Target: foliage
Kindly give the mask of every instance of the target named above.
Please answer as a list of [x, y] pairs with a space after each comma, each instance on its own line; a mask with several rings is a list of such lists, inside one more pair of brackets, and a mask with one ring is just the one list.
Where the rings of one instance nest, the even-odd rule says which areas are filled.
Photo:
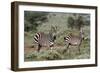
[[89, 20], [86, 19], [90, 17], [88, 15], [80, 14], [72, 14], [72, 15], [68, 17], [68, 28], [69, 26], [72, 30], [74, 28], [80, 30], [80, 28], [84, 26], [85, 25], [89, 25], [89, 23], [90, 25]]
[[85, 40], [81, 43], [83, 43], [81, 46], [80, 54], [79, 51], [78, 53], [76, 46], [71, 46], [69, 50], [67, 52], [63, 53], [64, 49], [66, 49], [67, 46], [63, 46], [62, 48], [62, 46], [58, 47], [54, 47], [51, 51], [50, 48], [47, 50], [42, 50], [39, 52], [35, 51], [28, 54], [23, 55], [25, 56], [25, 61], [39, 61], [52, 60], [62, 60], [67, 59], [65, 60], [74, 59], [83, 59], [90, 58], [90, 52], [89, 45], [90, 47], [89, 42], [90, 41]]
[[39, 25], [40, 25], [45, 22], [47, 21], [47, 17], [48, 13], [44, 12], [35, 12], [29, 11], [25, 11], [24, 16], [24, 18], [25, 22], [24, 20], [25, 25], [24, 30], [28, 32], [29, 31], [36, 31], [36, 29], [38, 26]]
[[68, 27], [71, 27], [73, 29], [74, 26], [72, 25], [74, 25], [74, 21], [76, 21], [72, 18], [74, 17], [69, 17], [68, 20], [68, 25], [69, 23]]
[[[76, 13], [78, 14], [74, 13], [76, 14], [70, 13], [61, 13], [47, 12], [49, 13], [45, 12], [38, 12], [26, 11], [25, 14], [25, 27], [24, 38], [25, 52], [24, 57], [25, 59], [23, 60], [28, 61], [35, 61], [52, 60], [60, 60], [67, 59], [65, 60], [74, 59], [86, 59], [90, 58], [90, 15], [88, 14], [82, 14]], [[36, 32], [41, 32], [48, 33], [49, 31], [54, 32], [56, 36], [56, 39], [55, 44], [52, 50], [50, 50], [50, 48], [44, 47], [39, 51], [41, 52], [37, 52], [37, 46], [34, 42], [33, 40], [33, 36], [34, 36]], [[64, 49], [66, 49], [67, 46], [64, 41], [64, 37], [70, 33], [71, 32], [73, 34], [77, 35], [79, 34], [79, 30], [82, 26], [85, 38], [82, 43], [81, 47], [79, 48], [81, 49], [80, 54], [78, 53], [77, 48], [76, 46], [71, 46], [69, 50], [65, 53], [63, 53]], [[32, 45], [34, 45], [34, 47], [32, 48], [29, 47]], [[42, 19], [43, 17], [44, 19], [44, 20]], [[30, 32], [31, 31], [33, 32]]]

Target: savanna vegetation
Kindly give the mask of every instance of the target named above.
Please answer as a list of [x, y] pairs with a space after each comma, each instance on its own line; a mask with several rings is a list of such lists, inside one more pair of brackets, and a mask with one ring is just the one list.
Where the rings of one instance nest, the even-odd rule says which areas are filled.
[[[62, 13], [46, 12], [39, 12], [29, 11], [25, 11], [24, 14], [24, 26], [25, 24], [24, 29], [24, 48], [25, 46], [24, 50], [25, 54], [24, 52], [24, 60], [27, 61], [34, 61], [51, 60], [55, 60], [72, 59], [86, 59], [90, 58], [90, 15], [88, 14], [71, 13]], [[55, 31], [56, 37], [55, 45], [54, 46], [52, 50], [48, 48], [44, 47], [42, 47], [40, 52], [37, 52], [37, 45], [34, 41], [33, 36], [38, 32], [42, 32], [46, 33], [50, 32], [51, 28], [54, 31]], [[84, 35], [84, 39], [81, 44], [80, 51], [80, 53], [77, 53], [77, 46], [70, 46], [68, 51], [65, 52], [67, 53], [63, 53], [64, 49], [66, 49], [67, 46], [64, 41], [64, 37], [68, 34], [71, 33], [75, 35], [78, 35], [81, 28], [83, 28]], [[53, 29], [52, 27], [56, 28], [57, 29]]]

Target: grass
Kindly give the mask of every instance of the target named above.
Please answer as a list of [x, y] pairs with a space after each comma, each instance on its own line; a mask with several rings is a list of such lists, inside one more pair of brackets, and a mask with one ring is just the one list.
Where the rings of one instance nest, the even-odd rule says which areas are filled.
[[65, 48], [66, 49], [67, 46], [66, 45], [62, 46], [54, 46], [52, 50], [49, 48], [47, 50], [43, 49], [42, 48], [40, 52], [37, 52], [35, 49], [33, 52], [27, 53], [23, 56], [25, 56], [25, 61], [36, 61], [51, 60], [60, 60], [67, 59], [65, 60], [69, 59], [67, 60], [72, 59], [86, 59], [90, 58], [90, 48], [88, 43], [89, 43], [87, 40], [85, 41], [83, 41], [81, 46], [80, 49], [80, 53], [76, 50], [78, 50], [77, 47], [78, 46], [70, 46], [68, 52], [67, 50], [64, 54], [63, 52]]
[[[40, 26], [37, 27], [37, 32], [42, 31], [40, 32], [45, 32], [45, 33], [49, 32], [50, 28], [50, 26], [57, 26], [57, 34], [56, 32], [57, 38], [55, 42], [55, 45], [52, 50], [50, 48], [44, 47], [41, 48], [40, 52], [37, 52], [37, 46], [34, 42], [33, 39], [33, 35], [34, 37], [35, 32], [25, 32], [24, 43], [25, 47], [24, 45], [25, 49], [24, 60], [27, 61], [36, 61], [51, 60], [60, 60], [67, 59], [65, 60], [74, 59], [89, 59], [90, 57], [90, 33], [89, 35], [90, 31], [90, 26], [84, 26], [83, 31], [84, 29], [85, 35], [84, 33], [85, 37], [85, 38], [82, 42], [80, 49], [80, 54], [78, 51], [77, 46], [70, 46], [68, 52], [67, 50], [64, 54], [63, 51], [66, 49], [67, 45], [65, 45], [64, 38], [64, 37], [71, 32], [72, 33], [76, 35], [80, 34], [79, 33], [79, 31], [75, 30], [71, 30], [71, 29], [67, 27], [67, 25], [66, 21], [68, 16], [62, 15], [55, 15], [57, 16], [52, 16], [49, 20], [48, 22], [44, 23]], [[35, 45], [32, 47], [30, 46]]]

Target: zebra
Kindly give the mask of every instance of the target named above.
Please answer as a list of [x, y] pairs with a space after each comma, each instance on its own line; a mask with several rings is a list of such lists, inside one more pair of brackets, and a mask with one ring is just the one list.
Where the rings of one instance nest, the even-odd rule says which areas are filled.
[[80, 31], [79, 35], [75, 35], [71, 33], [65, 37], [64, 38], [66, 44], [67, 42], [67, 49], [63, 51], [66, 52], [69, 48], [69, 46], [78, 46], [78, 50], [80, 54], [80, 46], [82, 42], [82, 41], [84, 38], [84, 33], [82, 29], [80, 29]]
[[54, 45], [54, 41], [56, 40], [56, 36], [51, 33], [45, 34], [47, 33], [42, 32], [38, 32], [40, 33], [36, 33], [34, 36], [34, 40], [36, 44], [37, 43], [38, 44], [38, 48], [37, 51], [39, 52], [42, 46], [43, 47], [48, 47], [52, 48]]

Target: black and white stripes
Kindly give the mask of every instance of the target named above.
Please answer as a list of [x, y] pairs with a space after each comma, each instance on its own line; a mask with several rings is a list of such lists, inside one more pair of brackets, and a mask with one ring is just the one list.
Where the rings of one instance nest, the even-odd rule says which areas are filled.
[[40, 37], [40, 33], [36, 33], [34, 37], [35, 44], [36, 42], [37, 44]]
[[71, 33], [65, 37], [64, 38], [64, 39], [66, 42], [70, 40], [72, 35], [72, 33]]
[[53, 36], [52, 33], [47, 34], [42, 32], [38, 33], [37, 32], [34, 36], [34, 40], [36, 44], [37, 42], [38, 46], [38, 52], [41, 48], [42, 47], [52, 47], [54, 45], [54, 41], [56, 38], [56, 36]]
[[[55, 41], [56, 37], [57, 36], [55, 36], [51, 33], [45, 34], [47, 33], [40, 32], [38, 34], [37, 32], [34, 36], [34, 40], [36, 44], [37, 42], [38, 46], [38, 51], [40, 51], [41, 47], [50, 47], [54, 46]], [[65, 37], [64, 38], [65, 43], [67, 43], [68, 44], [67, 49], [69, 48], [69, 45], [76, 46], [78, 46], [79, 52], [80, 50], [80, 46], [83, 39], [83, 32], [81, 29], [79, 35], [75, 36], [77, 35], [74, 35], [71, 33]]]
[[84, 34], [81, 28], [79, 35], [75, 36], [77, 35], [74, 35], [71, 33], [65, 37], [64, 38], [65, 42], [69, 45], [67, 45], [67, 50], [71, 44], [73, 46], [78, 46], [78, 50], [80, 51], [80, 46], [84, 37]]

